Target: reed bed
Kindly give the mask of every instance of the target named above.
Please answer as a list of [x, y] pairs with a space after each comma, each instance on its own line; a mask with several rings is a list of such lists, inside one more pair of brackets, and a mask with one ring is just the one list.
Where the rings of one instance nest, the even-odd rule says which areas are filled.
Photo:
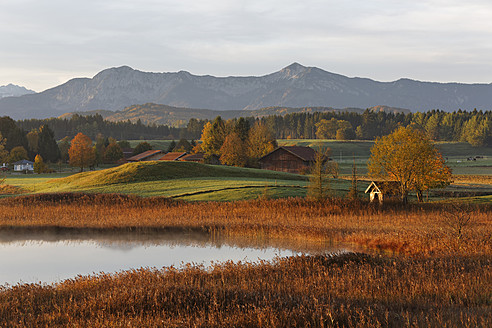
[[74, 278], [55, 285], [34, 284], [0, 287], [0, 327], [124, 327], [132, 326], [151, 327], [466, 327], [490, 327], [492, 323], [492, 207], [488, 205], [434, 204], [403, 206], [393, 204], [383, 207], [371, 206], [364, 202], [335, 199], [318, 202], [301, 199], [264, 200], [223, 203], [188, 203], [166, 199], [116, 195], [57, 194], [25, 196], [0, 201], [0, 229], [36, 229], [40, 228], [101, 230], [176, 229], [204, 230], [209, 232], [254, 238], [300, 240], [331, 240], [354, 243], [370, 250], [367, 254], [353, 253], [324, 256], [301, 256], [260, 263], [219, 264], [209, 269], [198, 266], [189, 266], [182, 268], [144, 269]]
[[354, 243], [372, 249], [419, 256], [442, 255], [492, 255], [492, 205], [419, 204], [403, 207], [398, 204], [390, 204], [384, 207], [373, 206], [365, 202], [344, 200], [335, 198], [320, 202], [298, 198], [290, 199], [225, 202], [203, 202], [189, 203], [160, 197], [152, 198], [143, 198], [135, 196], [104, 194], [67, 194], [40, 194], [0, 200], [0, 228], [18, 227], [39, 228], [49, 227], [83, 229], [164, 229], [168, 228], [201, 229], [228, 234], [260, 236], [267, 238], [285, 237], [306, 239], [310, 238]]
[[280, 259], [273, 263], [245, 264], [226, 263], [207, 270], [193, 265], [183, 269], [167, 268], [160, 270], [141, 269], [122, 273], [73, 278], [56, 286], [20, 285], [0, 292], [0, 325], [8, 327], [192, 327], [490, 327], [492, 320], [490, 293], [492, 265], [490, 259], [482, 258], [401, 259], [359, 254], [346, 254], [332, 257], [322, 256], [298, 257]]

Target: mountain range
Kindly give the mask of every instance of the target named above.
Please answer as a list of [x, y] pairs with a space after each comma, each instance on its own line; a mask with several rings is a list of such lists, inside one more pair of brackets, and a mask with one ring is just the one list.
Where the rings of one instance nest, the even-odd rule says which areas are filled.
[[254, 77], [230, 77], [198, 76], [185, 71], [173, 73], [152, 73], [139, 71], [126, 66], [103, 70], [92, 78], [76, 78], [54, 88], [38, 93], [0, 99], [0, 115], [8, 115], [16, 119], [53, 117], [68, 112], [99, 110], [120, 111], [129, 106], [148, 103], [164, 104], [175, 107], [200, 108], [215, 110], [256, 110], [262, 108], [275, 106], [288, 107], [300, 107], [367, 108], [379, 105], [384, 105], [418, 111], [437, 109], [448, 111], [481, 109], [488, 110], [492, 109], [492, 84], [470, 84], [423, 82], [407, 79], [402, 79], [392, 82], [379, 82], [367, 78], [349, 77], [328, 72], [315, 67], [308, 67], [295, 63], [271, 74]]
[[24, 87], [18, 86], [13, 84], [9, 84], [4, 86], [0, 86], [0, 98], [9, 97], [16, 97], [28, 94], [34, 94], [35, 92], [31, 90], [29, 90]]

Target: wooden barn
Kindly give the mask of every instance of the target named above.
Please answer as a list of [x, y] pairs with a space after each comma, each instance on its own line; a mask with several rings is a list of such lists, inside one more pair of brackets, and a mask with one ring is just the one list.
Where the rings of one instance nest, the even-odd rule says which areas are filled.
[[281, 146], [259, 159], [260, 168], [270, 170], [292, 173], [301, 173], [309, 168], [315, 160], [316, 156], [316, 151], [309, 147], [295, 146]]
[[384, 200], [392, 199], [396, 199], [399, 195], [399, 183], [396, 181], [372, 181], [370, 185], [367, 188], [365, 192], [369, 194], [370, 198], [370, 202], [378, 202], [382, 204]]

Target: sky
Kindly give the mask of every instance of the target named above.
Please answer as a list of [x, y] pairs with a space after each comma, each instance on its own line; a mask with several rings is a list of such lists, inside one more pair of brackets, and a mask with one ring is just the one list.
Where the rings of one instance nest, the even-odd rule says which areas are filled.
[[492, 83], [492, 1], [485, 0], [245, 0], [0, 0], [0, 86], [13, 83], [39, 92], [58, 85], [76, 77], [92, 77], [103, 69], [126, 65], [142, 71], [155, 72], [173, 72], [184, 70], [197, 75], [232, 76], [260, 76], [275, 72], [294, 62], [353, 77], [365, 77], [380, 81], [393, 81], [403, 77], [423, 81], [475, 83]]

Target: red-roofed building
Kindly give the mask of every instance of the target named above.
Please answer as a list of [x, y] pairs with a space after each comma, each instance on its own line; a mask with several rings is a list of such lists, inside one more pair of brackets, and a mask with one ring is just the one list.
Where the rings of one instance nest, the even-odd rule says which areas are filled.
[[196, 153], [194, 154], [188, 154], [179, 158], [180, 161], [185, 161], [192, 162], [203, 163], [204, 161], [204, 153]]
[[129, 158], [127, 158], [127, 162], [132, 162], [147, 161], [158, 160], [161, 156], [162, 158], [163, 151], [161, 150], [149, 150], [142, 153], [136, 155]]
[[188, 154], [185, 152], [168, 152], [170, 153], [166, 153], [163, 157], [162, 155], [158, 160], [165, 161], [174, 161], [181, 160], [179, 159]]
[[316, 156], [316, 151], [309, 147], [295, 146], [281, 146], [259, 159], [260, 168], [291, 173], [300, 173], [305, 170], [309, 169], [315, 160]]

